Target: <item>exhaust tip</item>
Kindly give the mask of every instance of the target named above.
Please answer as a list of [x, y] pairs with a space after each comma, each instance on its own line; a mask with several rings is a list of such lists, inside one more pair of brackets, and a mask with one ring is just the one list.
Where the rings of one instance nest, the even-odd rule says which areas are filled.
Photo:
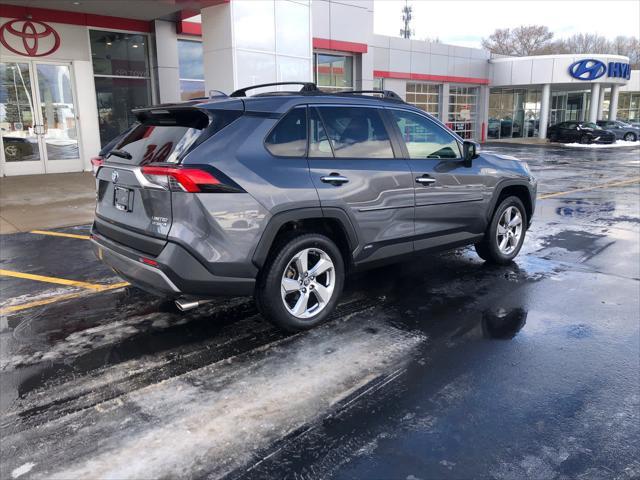
[[176, 301], [175, 299], [175, 304], [180, 311], [185, 312], [193, 309], [199, 306], [200, 305], [200, 301], [191, 301], [184, 299], [177, 299]]
[[175, 300], [175, 304], [178, 309], [183, 312], [189, 311], [202, 305], [213, 301], [209, 299], [195, 300], [189, 300], [184, 298], [180, 298]]

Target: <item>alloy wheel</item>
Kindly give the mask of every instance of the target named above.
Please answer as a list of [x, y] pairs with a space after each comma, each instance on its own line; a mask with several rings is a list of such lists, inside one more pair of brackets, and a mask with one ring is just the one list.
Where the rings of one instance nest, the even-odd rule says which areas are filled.
[[496, 239], [498, 248], [502, 254], [509, 255], [515, 251], [519, 244], [522, 235], [523, 227], [523, 218], [521, 213], [518, 208], [511, 206], [505, 210], [501, 216], [497, 226]]
[[281, 282], [281, 297], [286, 310], [295, 317], [303, 319], [309, 319], [320, 313], [327, 305], [332, 297], [335, 286], [335, 266], [330, 256], [324, 251], [318, 248], [307, 248], [295, 254], [288, 263], [284, 271]]

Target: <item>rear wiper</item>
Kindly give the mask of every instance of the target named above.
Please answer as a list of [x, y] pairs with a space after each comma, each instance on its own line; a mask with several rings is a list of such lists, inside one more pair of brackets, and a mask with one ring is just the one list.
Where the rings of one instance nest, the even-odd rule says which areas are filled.
[[128, 152], [127, 151], [114, 149], [109, 152], [109, 156], [114, 155], [118, 157], [130, 160], [132, 159], [132, 155]]

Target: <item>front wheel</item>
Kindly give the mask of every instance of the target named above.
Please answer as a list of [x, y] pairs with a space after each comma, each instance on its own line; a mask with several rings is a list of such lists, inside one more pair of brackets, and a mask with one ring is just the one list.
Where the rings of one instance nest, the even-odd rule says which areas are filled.
[[590, 144], [591, 142], [591, 138], [587, 135], [582, 135], [579, 140], [579, 143], [582, 144]]
[[497, 208], [484, 236], [483, 240], [475, 245], [476, 251], [481, 258], [490, 263], [502, 265], [508, 264], [516, 257], [520, 250], [524, 241], [526, 231], [527, 219], [526, 211], [522, 202], [518, 197], [511, 196], [504, 199]]
[[268, 261], [259, 277], [255, 295], [260, 310], [265, 317], [284, 330], [294, 332], [309, 329], [325, 321], [334, 309], [342, 290], [344, 281], [344, 264], [340, 251], [332, 240], [321, 234], [303, 234], [286, 238], [278, 245], [277, 249]]

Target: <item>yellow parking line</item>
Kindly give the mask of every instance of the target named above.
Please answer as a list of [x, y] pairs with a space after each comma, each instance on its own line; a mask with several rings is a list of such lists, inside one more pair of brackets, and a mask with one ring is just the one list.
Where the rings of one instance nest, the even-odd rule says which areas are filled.
[[[63, 294], [40, 300], [10, 306], [2, 308], [0, 308], [0, 315], [19, 311], [49, 304], [86, 295], [86, 292], [75, 292], [68, 294]], [[98, 292], [103, 292], [120, 288], [130, 285], [126, 282], [121, 282], [116, 284], [106, 285]]]
[[612, 182], [597, 185], [589, 187], [579, 188], [566, 191], [558, 192], [551, 193], [538, 196], [538, 199], [544, 199], [556, 197], [573, 193], [587, 191], [604, 188], [615, 186], [627, 185], [640, 182], [640, 177], [636, 177], [628, 180]]
[[73, 238], [77, 239], [88, 240], [90, 239], [90, 237], [86, 235], [71, 234], [67, 233], [49, 231], [37, 230], [33, 230], [29, 233], [44, 235]]
[[[72, 286], [97, 291], [104, 291], [102, 290], [113, 288], [113, 285], [103, 285], [61, 278], [25, 273], [0, 269], [0, 276], [6, 276], [26, 279], [63, 285]], [[126, 282], [122, 282], [114, 285], [124, 286], [129, 284]]]

